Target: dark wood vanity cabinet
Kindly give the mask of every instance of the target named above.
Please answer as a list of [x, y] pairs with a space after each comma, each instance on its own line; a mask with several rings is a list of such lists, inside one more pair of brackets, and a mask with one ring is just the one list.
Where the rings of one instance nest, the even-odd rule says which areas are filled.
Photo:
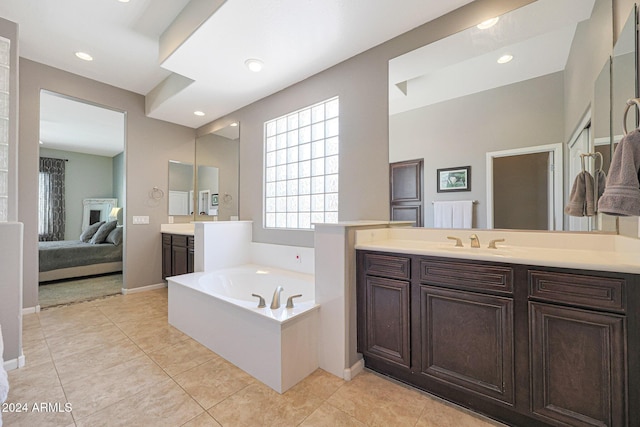
[[640, 284], [636, 275], [538, 267], [358, 250], [357, 258], [358, 349], [363, 355], [367, 367], [514, 426], [640, 426], [638, 380], [640, 376], [638, 314], [626, 307], [640, 303], [637, 288]]
[[547, 419], [570, 425], [599, 425], [612, 426], [639, 425], [636, 423], [628, 424], [625, 413], [627, 381], [626, 356], [626, 293], [627, 281], [623, 278], [602, 277], [580, 274], [570, 274], [529, 270], [530, 297], [529, 306], [531, 384], [531, 408], [534, 413]]
[[192, 273], [194, 270], [194, 237], [189, 235], [170, 234], [162, 233], [162, 257], [163, 279], [167, 277], [183, 274]]

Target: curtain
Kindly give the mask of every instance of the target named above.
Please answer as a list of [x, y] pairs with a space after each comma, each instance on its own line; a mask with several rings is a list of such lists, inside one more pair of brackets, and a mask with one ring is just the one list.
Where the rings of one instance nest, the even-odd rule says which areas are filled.
[[65, 160], [44, 157], [40, 157], [39, 180], [39, 241], [51, 241], [64, 240], [65, 228]]

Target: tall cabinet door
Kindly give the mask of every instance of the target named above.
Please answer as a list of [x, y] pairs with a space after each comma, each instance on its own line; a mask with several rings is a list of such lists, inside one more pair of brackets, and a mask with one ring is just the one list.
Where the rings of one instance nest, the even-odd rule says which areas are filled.
[[390, 164], [390, 214], [391, 220], [414, 221], [416, 227], [422, 227], [424, 215], [423, 188], [423, 159], [419, 159], [393, 163]]

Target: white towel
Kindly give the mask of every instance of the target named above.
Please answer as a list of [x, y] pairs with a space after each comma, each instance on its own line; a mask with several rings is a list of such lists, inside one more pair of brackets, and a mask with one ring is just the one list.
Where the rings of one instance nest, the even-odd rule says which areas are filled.
[[465, 200], [463, 201], [434, 201], [434, 228], [472, 228], [473, 212], [473, 200]]

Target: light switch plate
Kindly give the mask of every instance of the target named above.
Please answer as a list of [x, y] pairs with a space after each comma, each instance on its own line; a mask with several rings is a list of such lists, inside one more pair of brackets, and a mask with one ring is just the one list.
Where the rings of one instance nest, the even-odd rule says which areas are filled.
[[149, 224], [149, 216], [133, 216], [133, 224]]

